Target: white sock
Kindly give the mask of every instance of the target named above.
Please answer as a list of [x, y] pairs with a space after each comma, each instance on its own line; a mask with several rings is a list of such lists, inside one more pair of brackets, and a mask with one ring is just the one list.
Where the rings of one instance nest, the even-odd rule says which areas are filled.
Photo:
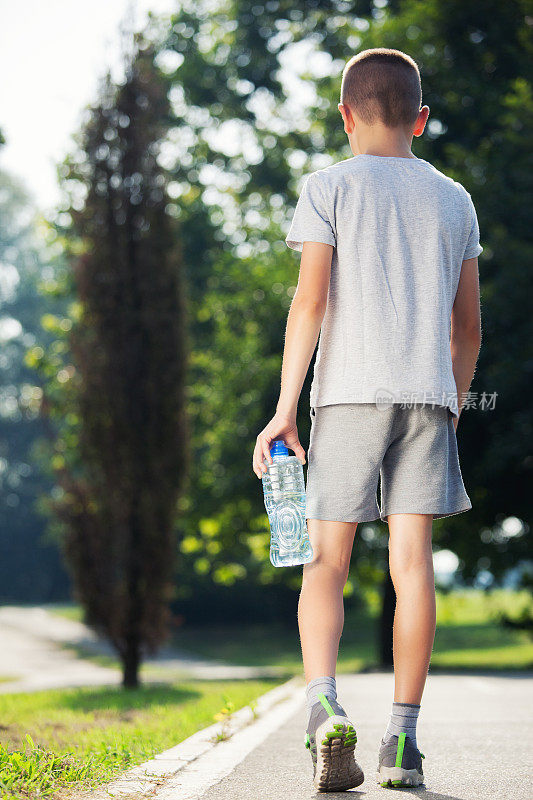
[[306, 698], [308, 722], [313, 705], [319, 701], [318, 694], [321, 693], [335, 700], [337, 699], [336, 682], [335, 677], [329, 676], [322, 676], [312, 680], [307, 684], [306, 691]]
[[416, 733], [416, 729], [417, 721], [421, 705], [406, 703], [393, 702], [391, 716], [383, 739], [386, 743], [393, 735], [398, 736], [400, 732], [405, 732], [406, 737], [410, 738], [417, 748]]

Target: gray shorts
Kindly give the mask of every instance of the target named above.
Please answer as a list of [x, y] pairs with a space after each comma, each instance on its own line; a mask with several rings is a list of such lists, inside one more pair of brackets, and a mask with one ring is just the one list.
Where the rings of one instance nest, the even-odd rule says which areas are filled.
[[[306, 518], [352, 522], [362, 522], [387, 518], [388, 514], [405, 513], [432, 514], [436, 519], [469, 510], [472, 506], [462, 480], [452, 413], [445, 407], [419, 404], [407, 409], [396, 403], [386, 408], [378, 408], [374, 403], [340, 403], [311, 408], [311, 432], [307, 457]], [[377, 503], [378, 477], [381, 477], [381, 511]]]

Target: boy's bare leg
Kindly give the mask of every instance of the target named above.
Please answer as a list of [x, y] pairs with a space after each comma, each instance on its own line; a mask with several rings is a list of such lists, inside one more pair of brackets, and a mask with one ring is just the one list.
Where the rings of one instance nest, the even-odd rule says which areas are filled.
[[427, 675], [434, 641], [436, 622], [436, 607], [432, 547], [432, 515], [412, 514], [396, 514], [388, 516], [389, 534], [389, 559], [390, 571], [397, 598], [393, 632], [393, 646], [395, 683], [394, 702], [420, 704]]
[[325, 676], [335, 676], [339, 644], [344, 622], [343, 589], [347, 581], [354, 537], [357, 524], [325, 520], [308, 519], [307, 523], [309, 535], [314, 554], [313, 561], [303, 566], [302, 586], [298, 606], [298, 619], [305, 677], [307, 684], [315, 678]]

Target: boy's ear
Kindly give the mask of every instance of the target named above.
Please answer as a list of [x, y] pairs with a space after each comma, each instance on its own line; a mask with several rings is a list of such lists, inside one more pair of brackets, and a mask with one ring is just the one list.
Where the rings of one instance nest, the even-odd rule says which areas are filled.
[[340, 112], [343, 119], [344, 125], [344, 130], [346, 134], [350, 134], [353, 130], [355, 125], [355, 121], [352, 113], [350, 108], [346, 104], [338, 103], [338, 108]]
[[425, 104], [420, 110], [413, 132], [413, 135], [418, 137], [421, 136], [424, 130], [430, 111], [429, 107]]

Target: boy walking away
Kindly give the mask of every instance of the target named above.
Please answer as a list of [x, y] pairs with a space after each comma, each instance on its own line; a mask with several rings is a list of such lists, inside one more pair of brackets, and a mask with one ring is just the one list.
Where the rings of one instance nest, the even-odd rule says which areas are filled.
[[[345, 790], [362, 784], [363, 774], [353, 755], [357, 738], [353, 722], [336, 696], [336, 663], [344, 619], [343, 596], [357, 524], [380, 518], [388, 523], [390, 571], [397, 597], [393, 634], [394, 692], [391, 715], [379, 746], [377, 780], [383, 786], [417, 786], [423, 782], [422, 755], [417, 745], [416, 726], [435, 635], [435, 590], [432, 555], [432, 520], [471, 509], [459, 466], [456, 433], [463, 398], [472, 381], [481, 341], [479, 290], [477, 258], [481, 250], [476, 212], [466, 189], [411, 152], [412, 137], [422, 135], [430, 108], [421, 105], [420, 71], [412, 58], [396, 50], [374, 49], [356, 54], [344, 67], [339, 108], [353, 156], [307, 176], [285, 242], [302, 253], [298, 284], [287, 320], [280, 395], [275, 415], [257, 437], [252, 466], [259, 479], [272, 461], [269, 444], [278, 437], [305, 463], [296, 425], [298, 398], [320, 333], [310, 397], [311, 426], [305, 514], [315, 559], [304, 566], [298, 618], [306, 683], [307, 719], [305, 742], [311, 753], [315, 788], [324, 791]], [[379, 476], [381, 480], [380, 507], [376, 501]]]

